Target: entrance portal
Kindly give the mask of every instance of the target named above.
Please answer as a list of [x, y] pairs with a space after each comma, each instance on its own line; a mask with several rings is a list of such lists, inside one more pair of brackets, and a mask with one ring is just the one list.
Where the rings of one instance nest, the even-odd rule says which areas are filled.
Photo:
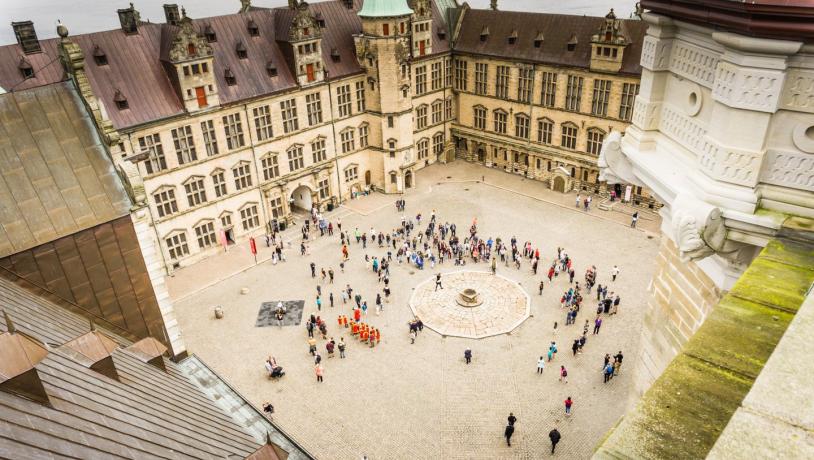
[[478, 150], [477, 157], [479, 162], [484, 162], [485, 160], [485, 153], [483, 148], [479, 148]]
[[294, 190], [291, 195], [291, 204], [292, 208], [298, 208], [305, 211], [310, 213], [313, 205], [312, 197], [311, 193], [311, 189], [305, 185], [301, 185]]
[[565, 179], [559, 176], [555, 176], [553, 180], [553, 187], [554, 191], [564, 193], [565, 189]]
[[405, 174], [404, 178], [405, 184], [405, 188], [410, 188], [413, 186], [412, 181], [412, 172], [408, 170]]
[[366, 186], [370, 186], [371, 184], [371, 174], [370, 170], [367, 170], [365, 173], [365, 184]]

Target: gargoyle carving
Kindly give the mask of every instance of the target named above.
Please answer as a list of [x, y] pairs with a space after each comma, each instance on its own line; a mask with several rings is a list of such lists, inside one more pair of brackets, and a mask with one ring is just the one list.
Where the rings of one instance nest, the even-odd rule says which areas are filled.
[[645, 185], [634, 175], [633, 166], [622, 150], [621, 145], [622, 134], [617, 131], [612, 131], [606, 137], [603, 142], [598, 161], [598, 165], [600, 170], [599, 180], [607, 182], [609, 184], [630, 184], [640, 186]]
[[726, 238], [727, 234], [721, 209], [691, 196], [684, 194], [679, 194], [671, 205], [674, 237], [683, 261], [697, 261], [714, 254], [725, 256], [735, 253], [739, 248], [735, 245], [728, 242]]

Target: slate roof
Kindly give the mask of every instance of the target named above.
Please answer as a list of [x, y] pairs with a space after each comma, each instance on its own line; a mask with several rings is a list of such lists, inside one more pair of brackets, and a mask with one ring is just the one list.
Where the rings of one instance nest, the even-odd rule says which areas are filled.
[[[249, 457], [262, 443], [201, 390], [180, 364], [164, 359], [166, 372], [148, 364], [129, 351], [122, 349], [130, 342], [108, 331], [98, 329], [122, 346], [111, 353], [120, 381], [113, 380], [81, 364], [57, 347], [88, 332], [90, 327], [86, 320], [6, 279], [0, 278], [0, 304], [13, 320], [17, 330], [49, 346], [49, 354], [34, 366], [50, 399], [50, 407], [0, 390], [0, 457], [25, 459], [67, 457], [88, 459], [109, 458], [170, 459], [193, 458], [216, 459]], [[292, 458], [309, 458], [289, 442], [286, 447]], [[7, 331], [6, 324], [0, 320], [0, 332]]]
[[0, 257], [23, 251], [128, 214], [131, 203], [96, 130], [77, 93], [69, 82], [62, 82], [0, 95]]
[[[588, 69], [590, 65], [591, 38], [604, 22], [604, 18], [572, 15], [507, 11], [497, 11], [481, 9], [470, 9], [465, 12], [459, 36], [454, 46], [454, 51], [546, 64], [584, 68]], [[640, 58], [642, 45], [647, 25], [644, 21], [621, 19], [622, 33], [630, 43], [625, 49], [621, 72], [629, 74], [641, 74]], [[567, 51], [567, 44], [574, 34], [578, 42], [575, 51]], [[540, 48], [534, 47], [534, 39], [541, 31], [545, 40]], [[489, 33], [487, 40], [483, 42], [479, 38], [484, 27], [488, 27]], [[516, 44], [509, 44], [508, 38], [515, 30], [517, 34]]]

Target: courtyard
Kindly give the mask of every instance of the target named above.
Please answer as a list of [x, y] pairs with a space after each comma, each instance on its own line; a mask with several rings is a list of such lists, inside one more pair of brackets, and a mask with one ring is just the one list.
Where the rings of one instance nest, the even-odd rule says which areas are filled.
[[[436, 273], [490, 271], [486, 262], [458, 267], [449, 262], [422, 270], [392, 261], [390, 278], [391, 298], [380, 315], [375, 315], [374, 299], [383, 286], [365, 265], [364, 255], [384, 257], [388, 248], [368, 243], [367, 250], [353, 240], [344, 272], [339, 269], [341, 255], [338, 231], [331, 238], [312, 231], [309, 255], [299, 256], [300, 221], [283, 235], [291, 243], [286, 262], [273, 265], [268, 259], [271, 253], [258, 237], [259, 262], [255, 265], [246, 243], [178, 272], [168, 283], [186, 345], [258, 407], [268, 400], [275, 408], [274, 421], [319, 459], [472, 458], [538, 458], [551, 452], [547, 433], [555, 427], [563, 434], [555, 456], [566, 458], [588, 458], [604, 434], [633, 402], [629, 377], [637, 353], [649, 282], [657, 258], [659, 218], [643, 212], [637, 229], [630, 229], [626, 210], [600, 211], [595, 198], [591, 212], [574, 209], [575, 195], [547, 191], [543, 183], [458, 161], [448, 165], [434, 165], [418, 172], [416, 187], [404, 194], [407, 217], [422, 213], [421, 232], [434, 209], [439, 223], [454, 222], [462, 239], [476, 217], [479, 236], [531, 242], [542, 254], [537, 276], [526, 259], [519, 270], [498, 263], [497, 274], [522, 289], [530, 301], [527, 319], [512, 322], [507, 332], [476, 339], [441, 335], [426, 326], [411, 345], [407, 323], [414, 317], [410, 302], [417, 287], [431, 285]], [[575, 263], [576, 280], [583, 284], [586, 267], [597, 266], [597, 281], [622, 297], [619, 314], [604, 318], [600, 335], [589, 335], [583, 354], [573, 357], [570, 344], [581, 335], [586, 318], [593, 324], [597, 296], [587, 293], [575, 325], [566, 326], [559, 299], [570, 286], [566, 275], [555, 278], [539, 296], [538, 288], [559, 247], [564, 247]], [[400, 225], [402, 215], [392, 204], [399, 196], [376, 194], [348, 202], [325, 216], [348, 232], [391, 231]], [[349, 283], [371, 306], [364, 321], [381, 330], [381, 344], [371, 349], [337, 326], [338, 315], [351, 315], [351, 301], [343, 305], [339, 292]], [[325, 371], [323, 384], [316, 382], [304, 324], [309, 314], [319, 314], [328, 324], [328, 337], [348, 342], [347, 359], [327, 358], [324, 340], [317, 340]], [[300, 325], [255, 327], [263, 302], [305, 301]], [[610, 383], [604, 385], [601, 370], [604, 355], [624, 351], [626, 365]], [[285, 368], [286, 376], [274, 382], [267, 378], [262, 363], [271, 354]], [[538, 358], [546, 354], [550, 341], [556, 341], [559, 351], [541, 376], [535, 372]], [[511, 448], [502, 436], [509, 411], [518, 418]], [[334, 268], [335, 284], [320, 281], [319, 269]], [[323, 311], [316, 312], [316, 285], [322, 283]], [[574, 399], [573, 414], [566, 418], [562, 401], [570, 396]], [[559, 381], [559, 365], [568, 368], [568, 383]], [[614, 283], [609, 278], [614, 264], [622, 271]], [[474, 358], [468, 366], [462, 354], [468, 346]], [[224, 318], [214, 319], [213, 308], [222, 305]], [[500, 290], [485, 290], [484, 304]], [[311, 278], [309, 263], [317, 266], [317, 278]], [[336, 301], [332, 309], [327, 302], [331, 291]]]

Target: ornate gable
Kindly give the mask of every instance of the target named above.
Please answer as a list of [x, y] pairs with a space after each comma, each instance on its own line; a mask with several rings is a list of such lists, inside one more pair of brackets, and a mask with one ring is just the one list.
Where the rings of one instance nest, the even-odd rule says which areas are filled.
[[193, 26], [192, 21], [186, 14], [185, 9], [182, 9], [182, 17], [178, 25], [179, 29], [172, 42], [169, 53], [169, 59], [173, 62], [178, 62], [205, 57], [210, 57], [214, 54], [212, 48], [205, 36], [196, 32]]
[[289, 32], [289, 41], [294, 42], [312, 39], [317, 39], [322, 37], [322, 31], [317, 21], [311, 13], [307, 2], [301, 1], [296, 7], [296, 15], [292, 21], [292, 25]]

